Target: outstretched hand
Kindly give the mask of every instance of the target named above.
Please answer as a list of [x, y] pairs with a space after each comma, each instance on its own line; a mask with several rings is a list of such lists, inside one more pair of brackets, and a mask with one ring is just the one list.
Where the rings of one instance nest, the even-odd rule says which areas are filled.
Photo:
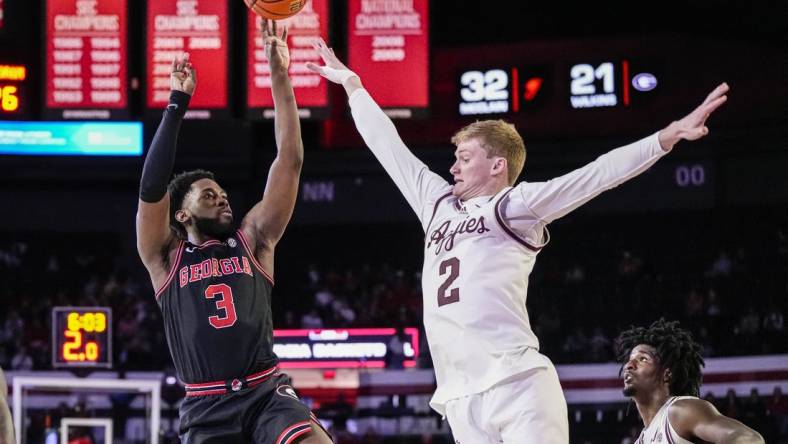
[[310, 70], [319, 74], [333, 83], [344, 84], [350, 77], [359, 77], [354, 73], [344, 64], [340, 61], [334, 53], [333, 49], [329, 48], [323, 40], [319, 38], [313, 42], [313, 46], [325, 65], [321, 66], [311, 62], [307, 62], [306, 66]]
[[172, 91], [180, 91], [192, 96], [195, 90], [197, 82], [196, 75], [196, 70], [190, 62], [188, 53], [182, 53], [173, 60], [170, 78]]
[[281, 37], [278, 35], [277, 22], [274, 20], [262, 19], [261, 32], [264, 44], [264, 54], [270, 65], [272, 70], [281, 69], [285, 71], [289, 68], [290, 60], [289, 50], [287, 44], [287, 27], [284, 27]]
[[660, 142], [664, 150], [668, 150], [680, 140], [686, 140], [691, 141], [699, 139], [705, 136], [710, 132], [706, 125], [706, 121], [714, 111], [727, 101], [727, 92], [731, 89], [727, 83], [722, 83], [713, 90], [706, 98], [702, 104], [685, 117], [679, 120], [674, 122], [664, 130], [660, 132]]

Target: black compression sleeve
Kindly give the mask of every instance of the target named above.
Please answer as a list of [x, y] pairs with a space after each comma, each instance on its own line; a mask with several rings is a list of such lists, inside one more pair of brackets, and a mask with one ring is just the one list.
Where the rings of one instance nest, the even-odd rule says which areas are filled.
[[163, 114], [162, 120], [153, 139], [145, 160], [141, 179], [139, 196], [141, 200], [151, 203], [160, 201], [166, 195], [168, 182], [173, 169], [178, 135], [183, 117], [187, 109], [191, 96], [181, 91], [171, 91], [169, 104]]

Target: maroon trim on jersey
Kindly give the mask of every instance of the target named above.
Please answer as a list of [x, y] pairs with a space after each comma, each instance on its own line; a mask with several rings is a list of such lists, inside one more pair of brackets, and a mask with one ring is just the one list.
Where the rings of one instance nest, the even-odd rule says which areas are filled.
[[245, 386], [251, 388], [269, 379], [278, 373], [279, 367], [275, 366], [268, 369], [252, 374], [240, 379], [233, 379], [225, 381], [216, 381], [201, 383], [189, 384], [185, 384], [186, 396], [188, 397], [210, 395], [225, 394], [230, 390], [237, 391], [232, 388], [237, 383], [239, 388]]
[[665, 417], [665, 428], [664, 433], [669, 444], [675, 444], [675, 442], [672, 438], [670, 431], [668, 412], [666, 410]]
[[496, 201], [494, 211], [497, 221], [502, 228], [509, 236], [528, 249], [535, 252], [539, 252], [542, 248], [531, 245], [515, 233], [505, 222], [502, 217], [500, 213], [500, 205], [502, 201], [514, 188], [511, 188], [507, 191]]
[[240, 229], [237, 232], [243, 246], [248, 255], [252, 262], [259, 271], [268, 279], [272, 286], [274, 285], [274, 281], [272, 277], [267, 273], [259, 263], [256, 258], [245, 237], [245, 236]]
[[451, 193], [453, 192], [448, 192], [436, 200], [433, 210], [431, 218], [428, 224], [425, 229], [425, 233], [428, 233], [431, 225], [437, 212], [438, 206], [443, 200], [453, 194]]
[[174, 277], [178, 272], [178, 268], [180, 264], [181, 259], [185, 243], [183, 240], [180, 240], [177, 248], [178, 250], [175, 260], [172, 265], [171, 270], [167, 278], [164, 283], [155, 293], [155, 299], [158, 300], [163, 291], [168, 287]]
[[311, 431], [311, 426], [310, 421], [304, 421], [292, 425], [286, 428], [279, 436], [275, 442], [278, 444], [289, 444], [293, 443], [295, 439]]
[[311, 418], [313, 422], [314, 423], [322, 429], [326, 434], [326, 435], [330, 437], [331, 435], [325, 428], [315, 415], [314, 415], [312, 411], [309, 412]]

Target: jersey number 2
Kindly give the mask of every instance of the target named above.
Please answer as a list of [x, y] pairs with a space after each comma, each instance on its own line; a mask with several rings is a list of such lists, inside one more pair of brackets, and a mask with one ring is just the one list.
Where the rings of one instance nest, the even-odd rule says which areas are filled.
[[460, 298], [459, 292], [459, 288], [448, 289], [459, 275], [460, 262], [458, 258], [454, 257], [441, 262], [439, 266], [439, 273], [441, 277], [448, 273], [448, 275], [442, 285], [438, 288], [437, 295], [438, 306], [459, 302]]
[[208, 318], [209, 322], [213, 327], [218, 329], [230, 327], [235, 324], [237, 317], [233, 299], [232, 289], [227, 284], [215, 284], [207, 287], [205, 291], [205, 297], [208, 299], [220, 298], [215, 303], [217, 309], [225, 311], [223, 316], [211, 316]]

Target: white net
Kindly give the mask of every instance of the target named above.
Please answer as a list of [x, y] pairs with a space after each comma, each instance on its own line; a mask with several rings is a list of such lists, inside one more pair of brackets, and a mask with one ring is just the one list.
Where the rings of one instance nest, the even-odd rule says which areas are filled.
[[161, 379], [121, 379], [101, 376], [82, 378], [65, 375], [16, 375], [11, 380], [12, 394], [11, 400], [17, 444], [45, 443], [50, 444], [73, 442], [96, 444], [130, 444], [135, 443], [158, 444], [160, 440], [162, 403], [161, 392]]

